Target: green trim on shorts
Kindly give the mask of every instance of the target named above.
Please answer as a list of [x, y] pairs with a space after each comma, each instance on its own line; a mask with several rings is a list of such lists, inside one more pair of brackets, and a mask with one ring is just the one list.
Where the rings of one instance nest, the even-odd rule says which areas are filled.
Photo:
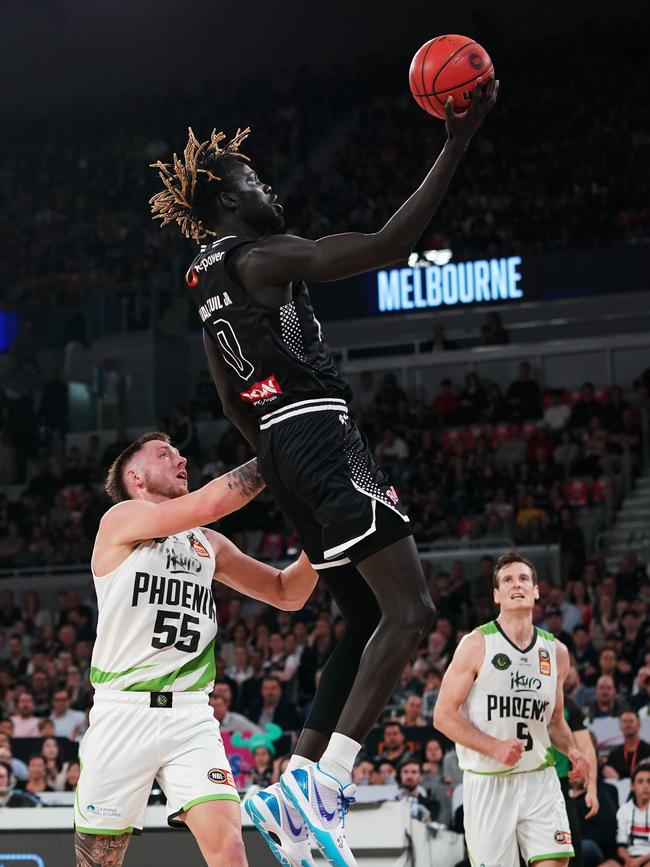
[[512, 776], [538, 772], [544, 770], [549, 767], [552, 767], [555, 763], [550, 749], [547, 749], [546, 760], [536, 768], [521, 771], [513, 770], [507, 770], [487, 772], [469, 769], [461, 769], [465, 773], [481, 776], [503, 776], [510, 775]]
[[85, 828], [75, 825], [75, 831], [81, 833], [93, 835], [100, 835], [117, 836], [131, 833], [134, 831], [134, 827], [129, 827], [125, 829], [97, 829]]
[[215, 640], [213, 639], [198, 656], [193, 657], [186, 663], [176, 670], [162, 676], [148, 680], [136, 682], [125, 686], [122, 691], [149, 692], [162, 692], [171, 687], [178, 678], [201, 672], [198, 680], [183, 692], [199, 691], [212, 683], [216, 676], [215, 651]]
[[226, 800], [229, 801], [233, 801], [237, 803], [241, 802], [239, 795], [221, 794], [215, 794], [204, 796], [194, 799], [183, 806], [178, 812], [186, 812], [192, 807], [205, 802]]
[[495, 634], [499, 633], [497, 627], [494, 621], [490, 622], [477, 627], [478, 631], [479, 631], [485, 635]]
[[575, 857], [575, 853], [573, 849], [565, 852], [557, 853], [559, 852], [545, 854], [534, 856], [530, 858], [528, 863], [532, 863], [540, 861], [553, 859], [554, 860], [560, 859], [571, 858]]

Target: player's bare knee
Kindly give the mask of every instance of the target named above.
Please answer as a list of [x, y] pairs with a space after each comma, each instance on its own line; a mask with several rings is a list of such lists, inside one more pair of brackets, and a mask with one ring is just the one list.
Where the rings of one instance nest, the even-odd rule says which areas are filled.
[[405, 636], [412, 634], [414, 638], [422, 639], [430, 629], [435, 619], [436, 610], [432, 602], [424, 599], [418, 601], [418, 604], [414, 604], [389, 616], [394, 620], [399, 629]]
[[247, 860], [244, 845], [240, 834], [233, 833], [214, 841], [214, 860], [209, 861], [210, 867], [247, 867]]

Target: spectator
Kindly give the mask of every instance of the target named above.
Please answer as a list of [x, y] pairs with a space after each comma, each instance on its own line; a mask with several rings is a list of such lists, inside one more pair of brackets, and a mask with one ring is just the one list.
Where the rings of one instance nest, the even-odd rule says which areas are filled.
[[574, 649], [573, 653], [576, 666], [578, 672], [582, 683], [585, 687], [591, 687], [595, 686], [598, 676], [599, 666], [599, 659], [598, 654], [593, 644], [590, 639], [588, 630], [585, 625], [580, 624], [574, 628], [572, 635], [573, 645]]
[[282, 685], [280, 680], [271, 674], [263, 678], [261, 686], [261, 702], [254, 708], [250, 715], [252, 720], [262, 727], [269, 723], [274, 723], [286, 731], [297, 730], [300, 726], [300, 721], [295, 707], [285, 702], [282, 697]]
[[538, 419], [540, 415], [540, 390], [537, 382], [530, 376], [530, 364], [524, 360], [519, 367], [519, 378], [511, 383], [506, 394], [506, 400], [509, 408], [511, 420], [520, 421]]
[[221, 730], [225, 732], [235, 732], [261, 734], [263, 729], [241, 714], [229, 711], [229, 703], [226, 698], [223, 691], [217, 691], [217, 685], [209, 697], [209, 703], [213, 710], [213, 714], [220, 724]]
[[81, 768], [79, 762], [71, 762], [68, 767], [65, 779], [64, 787], [64, 791], [75, 791], [80, 775]]
[[643, 761], [650, 758], [650, 744], [640, 739], [640, 723], [638, 713], [633, 710], [623, 710], [619, 717], [620, 728], [624, 738], [624, 743], [620, 746], [614, 748], [610, 753], [603, 771], [604, 777], [610, 779], [620, 779], [629, 778], [637, 765]]
[[562, 400], [562, 393], [558, 390], [553, 390], [548, 393], [548, 405], [544, 411], [543, 416], [543, 422], [552, 432], [558, 432], [565, 428], [570, 416], [571, 411], [569, 406]]
[[35, 754], [29, 758], [28, 765], [28, 779], [21, 787], [24, 791], [34, 795], [38, 795], [43, 792], [52, 791], [52, 789], [48, 784], [46, 778], [46, 765], [44, 756]]
[[13, 788], [14, 779], [10, 765], [7, 762], [0, 760], [0, 807], [34, 807], [39, 805], [38, 798], [34, 797], [27, 793]]
[[375, 767], [372, 761], [363, 757], [362, 759], [358, 760], [353, 769], [352, 776], [352, 780], [356, 786], [365, 785], [370, 785], [375, 773]]
[[430, 724], [421, 716], [422, 706], [422, 699], [419, 695], [411, 694], [406, 700], [404, 704], [404, 713], [398, 720], [403, 727], [418, 726], [426, 726]]
[[558, 640], [565, 644], [572, 653], [574, 649], [572, 638], [563, 628], [563, 615], [561, 609], [553, 605], [548, 605], [544, 611], [544, 628], [554, 636]]
[[17, 701], [16, 706], [17, 713], [10, 718], [13, 724], [13, 737], [19, 738], [26, 737], [39, 737], [38, 719], [34, 715], [35, 706], [32, 694], [26, 691], [21, 693]]
[[41, 754], [45, 761], [45, 780], [49, 788], [56, 791], [63, 791], [69, 764], [61, 761], [59, 747], [58, 743], [54, 737], [46, 737], [43, 741], [41, 749]]
[[465, 385], [459, 396], [459, 402], [456, 415], [457, 419], [460, 424], [471, 424], [479, 422], [484, 408], [486, 404], [486, 396], [479, 379], [477, 375], [473, 373], [468, 373], [465, 378]]
[[27, 767], [23, 761], [18, 758], [13, 756], [10, 737], [3, 732], [0, 732], [0, 761], [7, 763], [10, 766], [11, 772], [18, 780], [25, 780], [29, 777]]
[[406, 760], [400, 764], [398, 773], [399, 775], [400, 799], [408, 800], [410, 804], [410, 814], [412, 818], [425, 822], [431, 821], [433, 817], [437, 817], [439, 810], [439, 805], [431, 800], [426, 790], [422, 785], [422, 772], [420, 762], [413, 760]]
[[432, 409], [442, 424], [450, 424], [453, 420], [456, 414], [458, 407], [458, 397], [453, 389], [452, 382], [449, 378], [445, 378], [441, 381], [440, 390], [434, 399]]
[[616, 689], [614, 680], [611, 676], [603, 675], [598, 678], [596, 686], [596, 699], [588, 705], [587, 711], [590, 722], [601, 717], [619, 717], [622, 712], [626, 707], [625, 703], [616, 695]]
[[271, 785], [273, 781], [273, 754], [270, 747], [261, 745], [252, 748], [253, 767], [249, 769], [246, 775], [246, 786], [254, 785], [265, 788]]
[[3, 590], [0, 599], [0, 627], [9, 628], [13, 626], [15, 622], [21, 618], [21, 613], [15, 604], [13, 590]]
[[443, 326], [439, 324], [434, 324], [432, 338], [422, 343], [420, 348], [422, 352], [432, 352], [453, 350], [458, 348], [458, 343], [446, 337]]
[[507, 331], [503, 325], [499, 314], [495, 312], [486, 313], [485, 321], [481, 329], [482, 333], [482, 341], [483, 345], [501, 345], [510, 343], [510, 337]]
[[52, 700], [52, 712], [50, 716], [54, 726], [54, 731], [55, 737], [59, 737], [73, 739], [85, 721], [85, 717], [84, 713], [70, 708], [70, 700], [66, 689], [59, 689], [53, 693]]
[[618, 857], [626, 867], [636, 867], [645, 863], [650, 859], [650, 825], [647, 817], [650, 804], [650, 763], [641, 763], [637, 765], [631, 775], [631, 786], [632, 798], [619, 808], [617, 814], [617, 833]]
[[390, 762], [395, 768], [399, 765], [407, 760], [414, 759], [415, 755], [411, 745], [406, 742], [403, 726], [398, 721], [390, 720], [384, 724], [382, 741], [380, 743], [378, 749], [378, 753], [374, 760], [376, 765], [382, 762]]

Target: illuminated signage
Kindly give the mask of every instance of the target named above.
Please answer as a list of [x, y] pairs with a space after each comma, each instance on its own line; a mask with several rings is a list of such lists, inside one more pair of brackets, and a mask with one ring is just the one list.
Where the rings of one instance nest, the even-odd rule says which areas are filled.
[[376, 272], [377, 303], [379, 312], [389, 312], [473, 304], [483, 302], [495, 302], [523, 298], [524, 292], [520, 287], [522, 259], [519, 255], [503, 258], [485, 259], [463, 262], [400, 268]]

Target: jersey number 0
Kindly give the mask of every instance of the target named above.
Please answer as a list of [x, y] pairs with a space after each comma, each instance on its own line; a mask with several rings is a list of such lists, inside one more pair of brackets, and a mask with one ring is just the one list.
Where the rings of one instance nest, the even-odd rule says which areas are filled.
[[243, 380], [248, 380], [254, 372], [254, 367], [249, 360], [244, 357], [238, 340], [231, 325], [227, 320], [219, 319], [211, 323], [215, 329], [215, 335], [225, 361]]

